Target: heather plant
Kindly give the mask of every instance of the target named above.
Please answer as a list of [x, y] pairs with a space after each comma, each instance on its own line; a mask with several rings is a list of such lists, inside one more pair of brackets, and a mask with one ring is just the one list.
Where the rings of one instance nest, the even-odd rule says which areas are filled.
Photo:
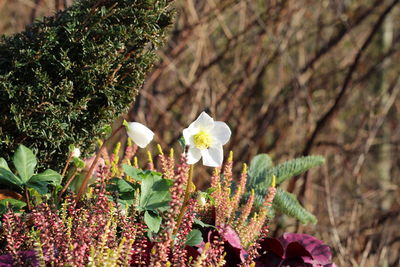
[[35, 151], [40, 159], [40, 167], [60, 168], [68, 155], [69, 144], [79, 145], [84, 153], [91, 153], [94, 149], [94, 141], [102, 135], [104, 127], [109, 125], [118, 116], [125, 112], [136, 95], [149, 69], [155, 60], [155, 50], [162, 41], [166, 30], [171, 21], [171, 9], [167, 0], [143, 0], [139, 1], [129, 0], [79, 0], [67, 9], [28, 26], [25, 31], [11, 36], [2, 36], [0, 40], [0, 111], [2, 118], [0, 125], [0, 154], [9, 161], [19, 144], [25, 144]]
[[[269, 217], [277, 193], [278, 175], [274, 171], [261, 204], [257, 206], [254, 190], [246, 200], [245, 195], [253, 164], [249, 171], [245, 163], [238, 180], [233, 171], [234, 159], [231, 151], [223, 164], [214, 167], [210, 178], [211, 186], [203, 192], [196, 189], [193, 180], [198, 165], [187, 163], [190, 147], [199, 149], [205, 165], [218, 163], [219, 151], [206, 154], [207, 143], [222, 136], [227, 136], [227, 131], [215, 131], [201, 127], [204, 118], [214, 123], [211, 117], [202, 114], [197, 122], [198, 130], [191, 129], [191, 137], [185, 138], [185, 143], [178, 159], [172, 149], [166, 154], [159, 144], [157, 160], [148, 152], [146, 161], [135, 156], [140, 142], [144, 147], [153, 136], [145, 126], [135, 127], [129, 122], [115, 131], [126, 129], [130, 137], [123, 152], [119, 143], [110, 155], [103, 148], [110, 138], [104, 141], [96, 156], [89, 161], [90, 167], [81, 166], [78, 161], [71, 164], [71, 168], [79, 171], [62, 172], [64, 188], [56, 187], [54, 194], [42, 199], [31, 198], [32, 209], [15, 211], [9, 208], [3, 216], [3, 230], [1, 237], [5, 245], [1, 250], [0, 262], [5, 265], [36, 266], [52, 265], [57, 266], [277, 266], [290, 265], [290, 247], [298, 248], [297, 242], [304, 247], [299, 249], [302, 262], [306, 266], [329, 266], [330, 252], [328, 248], [314, 250], [307, 245], [308, 235], [301, 243], [302, 235], [290, 240], [294, 245], [283, 243], [277, 255], [275, 247], [267, 245], [272, 240], [269, 236]], [[77, 178], [76, 172], [84, 172], [78, 193], [71, 186], [71, 181]], [[228, 125], [219, 123], [220, 129], [227, 129]], [[68, 159], [73, 162], [73, 148]], [[276, 261], [265, 261], [271, 257]], [[299, 208], [295, 204], [292, 209]]]

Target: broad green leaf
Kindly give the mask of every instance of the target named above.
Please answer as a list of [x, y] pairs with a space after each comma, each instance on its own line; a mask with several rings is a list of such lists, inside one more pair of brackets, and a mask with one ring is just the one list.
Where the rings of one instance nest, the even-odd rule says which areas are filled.
[[141, 185], [140, 208], [143, 210], [154, 209], [163, 207], [167, 206], [170, 199], [170, 193], [169, 191], [170, 183], [167, 179], [162, 179], [161, 175], [157, 173], [152, 174], [147, 176], [142, 180]]
[[27, 205], [25, 202], [15, 199], [9, 198], [8, 199], [4, 199], [0, 200], [0, 214], [2, 214], [6, 213], [7, 209], [7, 206], [10, 206], [13, 211], [16, 212], [20, 210]]
[[197, 229], [194, 229], [187, 235], [185, 244], [188, 246], [195, 246], [200, 244], [203, 240], [201, 231]]
[[48, 183], [43, 181], [33, 181], [35, 182], [27, 181], [29, 182], [25, 185], [29, 188], [32, 188], [36, 190], [36, 191], [42, 195], [47, 194], [48, 192]]
[[139, 175], [139, 173], [142, 171], [130, 165], [124, 164], [123, 163], [122, 167], [126, 174], [134, 179], [138, 181], [141, 181], [142, 179]]
[[55, 186], [60, 185], [62, 177], [60, 174], [53, 170], [49, 169], [39, 174], [34, 175], [30, 178], [28, 183], [31, 183], [44, 182]]
[[81, 169], [85, 167], [85, 163], [82, 159], [75, 157], [73, 159], [74, 164], [76, 167]]
[[5, 169], [11, 172], [11, 171], [5, 159], [4, 158], [0, 158], [0, 167]]
[[161, 218], [159, 215], [151, 211], [146, 211], [144, 217], [144, 221], [151, 231], [156, 233], [159, 231], [162, 219]]
[[317, 221], [316, 217], [305, 209], [298, 201], [294, 195], [287, 192], [285, 192], [278, 188], [274, 199], [273, 202], [274, 207], [278, 209], [280, 211], [292, 217], [294, 217], [300, 221], [301, 223], [306, 224], [310, 222], [315, 224]]
[[15, 175], [10, 171], [4, 168], [0, 167], [0, 183], [6, 185], [11, 186], [15, 186], [21, 188], [22, 188], [23, 183], [19, 177]]
[[33, 176], [35, 168], [37, 164], [37, 161], [35, 156], [31, 150], [23, 145], [20, 145], [14, 155], [13, 160], [14, 165], [17, 171], [19, 176], [23, 182], [24, 183], [25, 183]]
[[129, 182], [123, 179], [118, 179], [117, 184], [118, 191], [121, 193], [133, 192], [135, 191], [135, 187]]

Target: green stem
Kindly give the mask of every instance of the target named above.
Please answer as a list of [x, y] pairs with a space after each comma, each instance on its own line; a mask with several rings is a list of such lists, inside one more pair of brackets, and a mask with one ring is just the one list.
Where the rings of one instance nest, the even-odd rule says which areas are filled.
[[78, 194], [76, 198], [76, 202], [78, 202], [85, 191], [93, 172], [101, 155], [106, 148], [106, 146], [109, 140], [110, 140], [122, 129], [126, 127], [123, 125], [120, 126], [120, 127], [116, 129], [108, 139], [106, 139], [100, 148], [90, 168], [85, 177], [79, 190]]

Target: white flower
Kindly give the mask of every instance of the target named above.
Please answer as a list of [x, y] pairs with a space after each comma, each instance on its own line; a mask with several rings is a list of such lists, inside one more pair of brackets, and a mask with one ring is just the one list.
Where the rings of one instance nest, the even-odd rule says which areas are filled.
[[223, 159], [223, 150], [222, 146], [227, 143], [231, 135], [231, 131], [227, 124], [219, 121], [214, 121], [206, 112], [202, 112], [196, 120], [188, 126], [190, 127], [183, 130], [183, 135], [186, 143], [189, 147], [187, 158], [189, 164], [193, 164], [200, 160], [201, 156], [203, 159], [203, 165], [213, 167], [218, 167], [222, 165]]
[[144, 125], [140, 123], [136, 122], [128, 122], [130, 123], [126, 123], [126, 127], [128, 136], [132, 139], [132, 141], [142, 148], [146, 147], [154, 137], [154, 133], [148, 128]]
[[72, 157], [77, 158], [79, 158], [81, 154], [80, 149], [78, 148], [74, 148], [72, 153]]

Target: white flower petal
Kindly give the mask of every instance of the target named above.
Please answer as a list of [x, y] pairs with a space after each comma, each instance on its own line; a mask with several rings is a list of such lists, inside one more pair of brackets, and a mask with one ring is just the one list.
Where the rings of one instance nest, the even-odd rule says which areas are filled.
[[151, 130], [144, 125], [140, 123], [136, 122], [130, 122], [128, 123], [127, 132], [128, 136], [132, 139], [132, 141], [138, 145], [139, 147], [143, 148], [147, 146], [153, 138], [154, 134]]
[[199, 129], [192, 126], [189, 126], [189, 127], [183, 130], [183, 136], [185, 140], [186, 145], [193, 146], [194, 144], [193, 135], [197, 134], [199, 131]]
[[190, 147], [187, 154], [187, 163], [189, 164], [193, 164], [199, 161], [201, 157], [201, 152], [198, 148], [192, 147]]
[[214, 124], [214, 122], [213, 118], [209, 116], [206, 112], [202, 112], [199, 116], [190, 126], [202, 129], [209, 129], [213, 128]]
[[215, 139], [221, 144], [224, 145], [229, 141], [231, 135], [231, 131], [229, 127], [225, 122], [216, 121], [214, 122], [214, 126], [211, 130], [210, 133], [213, 137]]
[[201, 150], [201, 154], [203, 159], [203, 165], [211, 167], [219, 167], [222, 165], [223, 159], [223, 150], [222, 145], [218, 144], [219, 145], [216, 145], [207, 149]]

